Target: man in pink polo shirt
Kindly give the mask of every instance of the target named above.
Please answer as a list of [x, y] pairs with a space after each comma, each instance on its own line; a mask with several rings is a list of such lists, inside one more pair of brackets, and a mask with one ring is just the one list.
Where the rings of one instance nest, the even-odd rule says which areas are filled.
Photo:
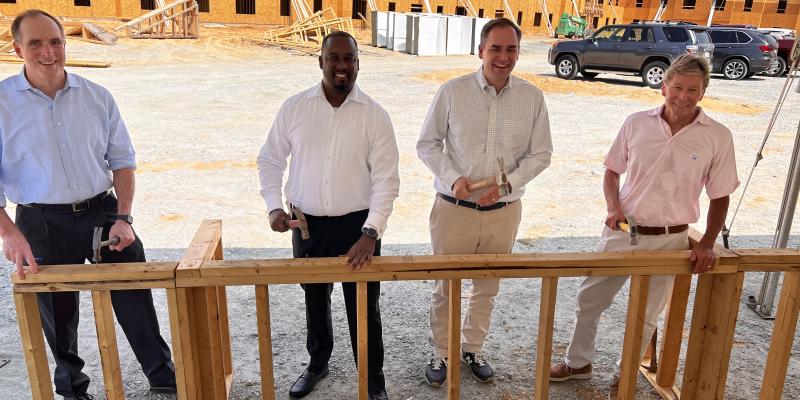
[[[658, 108], [633, 114], [626, 119], [605, 160], [604, 191], [608, 212], [603, 233], [596, 251], [665, 250], [689, 249], [688, 224], [696, 222], [700, 218], [699, 198], [704, 187], [710, 199], [706, 230], [700, 242], [691, 249], [690, 259], [694, 264], [694, 273], [702, 273], [710, 270], [717, 256], [712, 248], [724, 224], [731, 194], [739, 184], [736, 168], [734, 147], [731, 132], [724, 126], [708, 117], [697, 104], [702, 99], [709, 82], [709, 66], [703, 58], [686, 54], [677, 59], [667, 71], [662, 89], [664, 104]], [[614, 297], [627, 280], [628, 276], [590, 276], [581, 284], [577, 298], [577, 316], [571, 344], [567, 349], [565, 359], [551, 367], [550, 380], [558, 382], [573, 379], [587, 379], [591, 377], [597, 327], [601, 315], [611, 304]], [[654, 331], [659, 314], [664, 310], [672, 287], [674, 276], [651, 276], [643, 336], [650, 339]], [[626, 216], [634, 217], [640, 234], [637, 246], [630, 245], [629, 233], [618, 230], [617, 223], [625, 221]], [[617, 361], [608, 398], [616, 398], [620, 362]], [[620, 176], [624, 173], [628, 174], [620, 191]], [[641, 351], [643, 355], [649, 340], [643, 340]]]

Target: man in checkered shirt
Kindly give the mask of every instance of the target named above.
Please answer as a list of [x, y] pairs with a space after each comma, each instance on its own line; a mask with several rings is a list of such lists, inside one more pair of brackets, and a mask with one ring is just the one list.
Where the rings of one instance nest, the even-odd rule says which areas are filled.
[[[511, 253], [521, 217], [521, 199], [526, 184], [549, 166], [552, 152], [548, 114], [542, 91], [528, 82], [510, 75], [519, 56], [520, 29], [507, 18], [491, 20], [482, 30], [479, 56], [483, 64], [476, 72], [445, 82], [435, 95], [423, 125], [417, 145], [418, 155], [434, 174], [437, 194], [430, 217], [432, 246], [435, 254]], [[488, 331], [495, 297], [499, 289], [499, 279], [473, 279], [462, 336], [461, 360], [470, 367], [475, 378], [482, 382], [490, 382], [495, 374], [481, 352]], [[439, 280], [434, 283], [430, 313], [431, 339], [435, 353], [426, 368], [425, 381], [434, 386], [442, 386], [446, 380], [448, 345], [448, 280]], [[474, 184], [498, 176], [500, 162], [509, 182], [501, 186], [496, 182], [477, 190]]]

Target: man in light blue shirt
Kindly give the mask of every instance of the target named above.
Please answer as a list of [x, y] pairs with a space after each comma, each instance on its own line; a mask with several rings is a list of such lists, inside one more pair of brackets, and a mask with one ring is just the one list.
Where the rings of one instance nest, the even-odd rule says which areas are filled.
[[[94, 227], [103, 227], [108, 237], [119, 237], [119, 243], [103, 250], [102, 262], [115, 263], [145, 261], [143, 245], [132, 229], [131, 213], [134, 190], [135, 157], [130, 137], [111, 94], [99, 85], [65, 71], [65, 40], [63, 28], [57, 20], [43, 11], [29, 10], [19, 15], [12, 24], [15, 52], [25, 62], [21, 74], [0, 81], [0, 208], [0, 233], [5, 257], [15, 264], [18, 275], [24, 279], [26, 273], [36, 273], [40, 264], [82, 264], [92, 257], [92, 236]], [[150, 290], [112, 291], [112, 303], [119, 322], [154, 392], [175, 392], [175, 376], [169, 348], [161, 336]], [[87, 392], [89, 379], [82, 371], [84, 362], [77, 354], [78, 292], [39, 293], [39, 304], [45, 335], [56, 362], [54, 377], [56, 392], [66, 399], [93, 399]], [[6, 198], [17, 205], [15, 223], [5, 212]]]

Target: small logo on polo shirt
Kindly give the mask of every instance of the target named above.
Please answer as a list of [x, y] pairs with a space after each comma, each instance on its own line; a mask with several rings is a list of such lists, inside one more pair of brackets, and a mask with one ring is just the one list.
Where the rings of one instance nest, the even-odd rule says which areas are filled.
[[697, 160], [698, 158], [699, 157], [695, 154], [691, 154], [691, 159], [693, 160]]

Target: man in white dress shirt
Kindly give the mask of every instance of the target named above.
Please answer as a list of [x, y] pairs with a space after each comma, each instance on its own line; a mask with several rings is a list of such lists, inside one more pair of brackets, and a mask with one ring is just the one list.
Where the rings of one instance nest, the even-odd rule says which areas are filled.
[[[434, 254], [511, 253], [521, 217], [521, 199], [526, 184], [549, 166], [552, 152], [548, 114], [541, 90], [511, 74], [519, 55], [520, 30], [512, 21], [501, 18], [489, 22], [482, 30], [479, 50], [482, 66], [476, 72], [445, 82], [435, 95], [423, 125], [417, 147], [418, 155], [434, 174], [437, 194], [430, 217], [430, 228]], [[461, 358], [480, 382], [493, 380], [494, 372], [481, 352], [489, 327], [495, 297], [499, 290], [499, 279], [473, 279], [462, 337]], [[425, 380], [433, 386], [443, 386], [446, 377], [448, 346], [448, 281], [440, 280], [434, 284], [430, 314], [431, 335], [434, 355], [426, 367]], [[496, 182], [483, 189], [475, 189], [470, 185], [497, 175], [499, 160], [509, 181], [501, 188]]]
[[[361, 91], [355, 83], [359, 68], [357, 43], [351, 35], [338, 31], [326, 36], [322, 43], [319, 61], [323, 74], [322, 82], [287, 99], [280, 109], [258, 157], [261, 192], [268, 208], [271, 228], [279, 233], [288, 231], [291, 217], [283, 208], [281, 184], [288, 156], [292, 156], [285, 190], [287, 201], [306, 215], [310, 238], [303, 240], [298, 229], [293, 229], [293, 252], [295, 258], [347, 256], [349, 266], [356, 271], [380, 253], [380, 240], [399, 192], [398, 151], [392, 124], [388, 114], [378, 103]], [[327, 375], [333, 342], [330, 300], [333, 283], [304, 284], [307, 326], [307, 347], [310, 357], [309, 365], [290, 389], [290, 396], [300, 398], [311, 392], [318, 381]], [[379, 304], [380, 282], [369, 282], [368, 287], [368, 387], [370, 399], [387, 399], [383, 371], [383, 342]], [[342, 283], [353, 354], [357, 361], [356, 312], [355, 283]]]

